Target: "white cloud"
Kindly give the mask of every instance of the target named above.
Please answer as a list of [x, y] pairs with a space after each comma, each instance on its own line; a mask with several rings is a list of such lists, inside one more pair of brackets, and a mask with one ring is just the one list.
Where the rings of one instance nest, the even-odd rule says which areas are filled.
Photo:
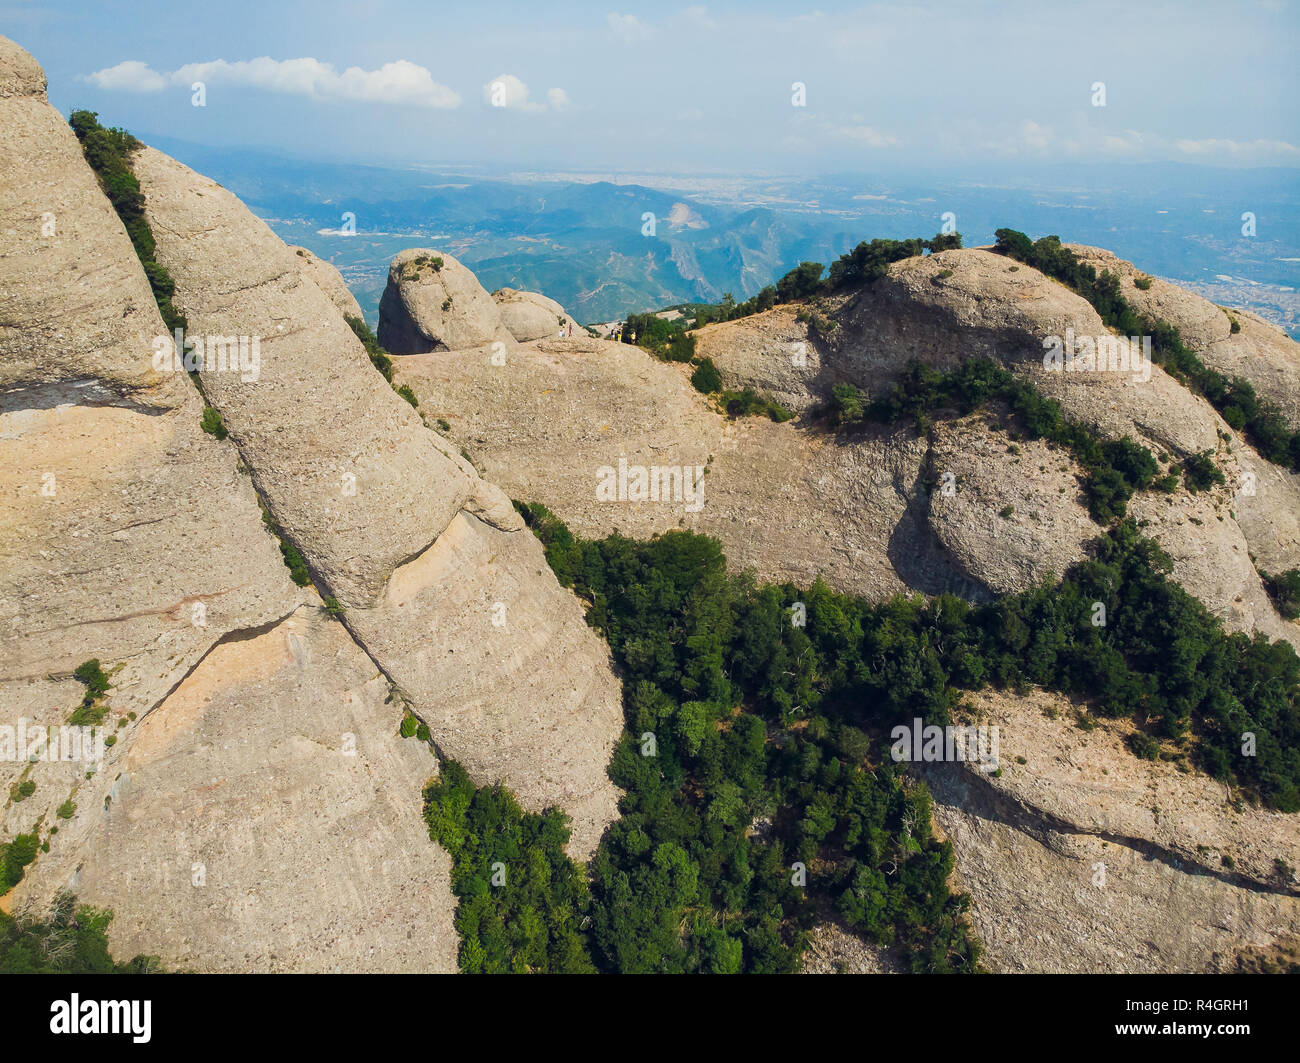
[[566, 109], [572, 102], [564, 89], [558, 87], [549, 89], [546, 94], [548, 105], [530, 100], [530, 91], [527, 85], [515, 75], [503, 73], [490, 81], [483, 86], [483, 100], [491, 106], [536, 113], [547, 110], [549, 104], [550, 109], [557, 111]]
[[1130, 129], [1124, 131], [1122, 135], [1106, 134], [1102, 138], [1099, 150], [1108, 154], [1137, 156], [1145, 154], [1148, 150], [1147, 138], [1137, 131]]
[[1023, 144], [1031, 150], [1042, 150], [1048, 147], [1052, 139], [1052, 132], [1051, 128], [1027, 119], [1022, 122], [1020, 131]]
[[281, 61], [262, 56], [253, 60], [230, 62], [223, 59], [185, 65], [168, 75], [160, 74], [135, 60], [89, 75], [86, 80], [102, 88], [157, 92], [169, 84], [186, 87], [195, 82], [244, 86], [325, 100], [346, 100], [447, 109], [458, 107], [461, 101], [459, 94], [434, 80], [428, 68], [400, 59], [370, 71], [353, 66], [340, 73], [331, 64], [307, 57]]
[[642, 22], [634, 15], [624, 15], [610, 12], [607, 16], [607, 22], [613, 33], [626, 43], [633, 43], [637, 41], [644, 40], [651, 36], [653, 32], [651, 28]]
[[97, 88], [110, 91], [147, 92], [159, 91], [167, 85], [167, 79], [141, 61], [128, 60], [88, 75], [84, 80]]
[[1262, 139], [1240, 142], [1229, 139], [1212, 139], [1181, 139], [1175, 142], [1177, 147], [1184, 154], [1217, 156], [1222, 155], [1252, 155], [1262, 157], [1293, 157], [1300, 154], [1300, 147], [1284, 141]]
[[711, 30], [717, 28], [717, 22], [709, 16], [706, 8], [702, 4], [686, 8], [682, 15], [683, 21], [699, 29]]
[[892, 146], [898, 144], [899, 140], [891, 134], [884, 133], [868, 125], [849, 125], [836, 127], [834, 131], [838, 136], [863, 144], [868, 147], [877, 148]]

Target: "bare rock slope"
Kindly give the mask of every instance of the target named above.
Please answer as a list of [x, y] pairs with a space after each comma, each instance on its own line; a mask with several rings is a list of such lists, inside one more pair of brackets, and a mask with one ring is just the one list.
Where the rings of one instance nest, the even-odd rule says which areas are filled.
[[[605, 771], [621, 725], [620, 692], [603, 642], [586, 626], [577, 599], [560, 587], [504, 493], [478, 475], [375, 371], [356, 337], [316, 285], [304, 279], [295, 255], [230, 193], [158, 152], [145, 148], [134, 161], [158, 244], [158, 255], [177, 281], [176, 298], [194, 331], [262, 337], [258, 380], [205, 367], [202, 377], [209, 402], [219, 409], [270, 511], [301, 550], [318, 585], [342, 604], [346, 625], [431, 730], [440, 751], [461, 761], [482, 782], [507, 781], [527, 808], [562, 807], [573, 816], [573, 852], [587, 855], [616, 811], [616, 792]], [[496, 306], [469, 272], [449, 258], [429, 274], [458, 297], [476, 290], [494, 315]], [[400, 272], [419, 255], [403, 255], [393, 269]]]
[[[728, 386], [756, 388], [805, 413], [784, 425], [757, 418], [728, 419], [688, 384], [689, 367], [664, 363], [629, 345], [587, 340], [530, 342], [496, 360], [477, 349], [399, 359], [398, 372], [486, 473], [513, 495], [543, 501], [582, 534], [648, 535], [678, 526], [718, 535], [733, 563], [768, 579], [806, 582], [819, 575], [841, 589], [880, 598], [907, 588], [932, 593], [950, 589], [977, 598], [1063, 574], [1100, 530], [1088, 515], [1077, 469], [1065, 453], [1031, 441], [1013, 442], [990, 417], [938, 422], [929, 440], [916, 438], [910, 427], [833, 435], [811, 413], [836, 382], [853, 382], [872, 395], [890, 384], [910, 359], [946, 369], [978, 353], [997, 360], [1061, 403], [1067, 415], [1111, 438], [1131, 436], [1165, 458], [1167, 468], [1208, 449], [1223, 468], [1228, 483], [1207, 495], [1139, 496], [1133, 510], [1175, 559], [1182, 583], [1233, 628], [1299, 641], [1300, 630], [1277, 615], [1250, 560], [1274, 572], [1300, 565], [1300, 479], [1260, 459], [1207, 404], [1155, 366], [1146, 374], [1063, 374], [1044, 369], [1042, 340], [1048, 335], [1103, 335], [1106, 330], [1091, 305], [1037, 271], [978, 248], [907, 260], [862, 293], [828, 299], [811, 314], [787, 307], [699, 330], [696, 351], [715, 360]], [[601, 469], [622, 467], [707, 469], [694, 507], [676, 498], [607, 500], [597, 491]]]
[[991, 968], [1004, 971], [1121, 972], [1232, 970], [1238, 952], [1282, 944], [1300, 932], [1300, 884], [1276, 862], [1294, 868], [1300, 853], [1300, 834], [1293, 816], [1236, 805], [1221, 785], [1198, 773], [1183, 774], [1172, 763], [1141, 761], [1123, 748], [1123, 727], [1107, 724], [1086, 731], [1075, 724], [1076, 709], [1064, 697], [1038, 692], [1024, 697], [988, 692], [970, 697], [971, 719], [1000, 730], [999, 775], [962, 763], [928, 766], [924, 775], [936, 799], [935, 819], [956, 850], [958, 887], [972, 895], [974, 923]]
[[[46, 102], [40, 68], [23, 50], [0, 37], [0, 201], [9, 229], [0, 258], [0, 601], [0, 725], [13, 732], [65, 724], [86, 690], [70, 672], [93, 657], [109, 672], [106, 725], [114, 740], [101, 761], [0, 759], [0, 793], [21, 780], [36, 784], [33, 795], [2, 808], [0, 837], [33, 831], [48, 845], [3, 905], [40, 911], [63, 889], [116, 912], [109, 939], [115, 954], [156, 953], [170, 964], [197, 970], [455, 970], [456, 949], [448, 859], [431, 841], [418, 816], [419, 786], [437, 767], [427, 751], [396, 736], [400, 713], [384, 701], [388, 685], [342, 627], [324, 617], [316, 595], [293, 586], [234, 447], [199, 431], [203, 403], [185, 374], [153, 368], [154, 341], [166, 334], [139, 261], [63, 118]], [[368, 854], [377, 829], [391, 855], [385, 867]]]
[[289, 249], [300, 259], [299, 264], [304, 274], [314, 282], [344, 316], [350, 316], [365, 320], [360, 306], [339, 272], [332, 264], [320, 258], [305, 248], [290, 245]]

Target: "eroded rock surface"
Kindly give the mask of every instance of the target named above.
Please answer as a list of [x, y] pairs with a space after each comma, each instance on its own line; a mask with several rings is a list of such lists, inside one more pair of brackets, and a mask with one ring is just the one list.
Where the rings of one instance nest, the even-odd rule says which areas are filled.
[[499, 309], [501, 320], [516, 341], [525, 342], [534, 340], [558, 338], [562, 335], [567, 335], [571, 328], [579, 328], [560, 304], [538, 293], [503, 288], [491, 294]]
[[[256, 382], [205, 368], [202, 375], [209, 401], [220, 410], [270, 510], [302, 551], [319, 586], [343, 605], [348, 627], [430, 727], [440, 751], [463, 762], [480, 782], [507, 781], [525, 806], [536, 810], [558, 804], [573, 816], [573, 852], [588, 855], [616, 811], [616, 792], [605, 771], [622, 724], [620, 692], [604, 642], [586, 625], [578, 600], [558, 586], [538, 544], [498, 487], [482, 479], [377, 373], [339, 312], [301, 271], [294, 254], [231, 194], [158, 152], [146, 149], [137, 155], [136, 168], [156, 230], [159, 255], [177, 281], [176, 299], [195, 330], [261, 337], [261, 368]], [[439, 270], [424, 269], [459, 293], [478, 286], [474, 276], [447, 257]]]
[[390, 267], [387, 287], [380, 301], [377, 337], [382, 345], [392, 353], [402, 355], [485, 346], [497, 342], [513, 344], [513, 337], [502, 321], [501, 310], [472, 272], [451, 255], [431, 249], [409, 249], [395, 257]]
[[360, 306], [339, 272], [332, 264], [320, 258], [305, 248], [290, 245], [289, 249], [301, 260], [299, 264], [305, 275], [309, 277], [343, 315], [364, 319]]
[[[12, 228], [0, 256], [0, 605], [0, 725], [17, 730], [66, 724], [87, 689], [70, 675], [81, 662], [97, 657], [110, 678], [104, 723], [113, 740], [101, 760], [0, 759], [0, 793], [20, 778], [37, 784], [32, 796], [2, 808], [0, 838], [34, 830], [48, 846], [2, 903], [8, 909], [41, 911], [63, 889], [116, 912], [108, 942], [118, 957], [147, 952], [193, 970], [450, 970], [456, 962], [448, 862], [419, 820], [420, 787], [437, 769], [426, 748], [399, 740], [400, 707], [385, 702], [389, 685], [341, 626], [320, 616], [319, 598], [293, 586], [235, 447], [199, 430], [203, 402], [185, 373], [154, 367], [155, 340], [167, 337], [139, 261], [64, 119], [45, 101], [39, 67], [18, 47], [0, 37], [0, 207]], [[357, 757], [339, 756], [346, 732], [357, 736]], [[212, 874], [196, 886], [196, 864]]]
[[1106, 723], [1086, 732], [1075, 725], [1075, 709], [1064, 697], [1036, 691], [1023, 698], [989, 692], [968, 697], [976, 723], [999, 727], [999, 777], [980, 770], [976, 764], [931, 765], [923, 773], [935, 797], [935, 819], [956, 850], [958, 887], [973, 896], [972, 921], [986, 950], [985, 965], [1000, 971], [1113, 972], [1231, 970], [1241, 949], [1266, 948], [1294, 937], [1300, 926], [1300, 884], [1277, 871], [1276, 858], [1295, 868], [1300, 851], [1300, 831], [1295, 816], [1236, 805], [1222, 785], [1198, 773], [1183, 774], [1172, 764], [1137, 759], [1122, 744], [1124, 725]]

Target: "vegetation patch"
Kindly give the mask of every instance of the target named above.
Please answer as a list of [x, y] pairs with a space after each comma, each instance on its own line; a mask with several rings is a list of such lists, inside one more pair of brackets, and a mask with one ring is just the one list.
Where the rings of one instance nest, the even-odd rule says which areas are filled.
[[1293, 569], [1274, 575], [1260, 574], [1269, 595], [1280, 615], [1289, 620], [1300, 618], [1300, 569]]
[[1242, 431], [1261, 456], [1278, 465], [1300, 470], [1300, 432], [1291, 432], [1278, 408], [1258, 397], [1253, 386], [1242, 377], [1229, 378], [1208, 366], [1183, 341], [1174, 325], [1140, 314], [1121, 294], [1119, 277], [1105, 270], [1099, 276], [1093, 267], [1084, 263], [1053, 234], [1032, 242], [1024, 233], [1005, 228], [997, 230], [995, 250], [1027, 264], [1065, 284], [1093, 305], [1106, 325], [1122, 335], [1151, 335], [1153, 360], [1195, 392], [1204, 396], [1234, 429]]
[[739, 391], [728, 390], [723, 392], [720, 400], [723, 410], [731, 417], [766, 415], [772, 420], [779, 423], [792, 419], [793, 413], [772, 399], [759, 395], [754, 389], [747, 387]]
[[710, 358], [706, 357], [698, 361], [690, 379], [696, 390], [706, 395], [722, 390], [722, 379], [715, 365]]
[[947, 411], [964, 416], [995, 401], [1009, 408], [1029, 438], [1046, 440], [1066, 448], [1085, 471], [1084, 487], [1092, 517], [1104, 525], [1125, 517], [1130, 496], [1153, 485], [1160, 467], [1149, 450], [1128, 438], [1105, 443], [1091, 428], [1065, 418], [1059, 404], [987, 358], [973, 358], [952, 370], [941, 372], [912, 361], [899, 379], [873, 401], [851, 384], [834, 384], [826, 413], [831, 423], [841, 428], [859, 422], [893, 424], [910, 421], [919, 433], [927, 433], [935, 417]]
[[14, 918], [0, 911], [0, 974], [76, 973], [99, 974], [124, 973], [159, 973], [164, 969], [158, 957], [139, 955], [124, 963], [115, 963], [109, 952], [106, 932], [113, 918], [112, 911], [78, 905], [72, 893], [62, 893], [56, 899], [49, 914], [40, 920], [28, 917]]

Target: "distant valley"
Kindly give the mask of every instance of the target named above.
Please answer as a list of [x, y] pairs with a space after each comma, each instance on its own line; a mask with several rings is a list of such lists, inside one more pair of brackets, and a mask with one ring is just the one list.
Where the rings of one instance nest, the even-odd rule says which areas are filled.
[[[1005, 224], [1106, 246], [1155, 274], [1188, 285], [1217, 302], [1251, 309], [1300, 337], [1300, 215], [1295, 187], [1282, 170], [1229, 171], [1182, 165], [1042, 168], [1032, 177], [991, 184], [940, 177], [829, 176], [734, 179], [647, 175], [613, 182], [598, 174], [491, 174], [450, 168], [440, 171], [317, 163], [248, 152], [231, 153], [159, 138], [160, 146], [238, 194], [286, 242], [306, 247], [338, 268], [373, 324], [391, 259], [404, 248], [425, 245], [449, 252], [474, 270], [488, 291], [503, 287], [545, 291], [587, 324], [683, 302], [748, 298], [802, 260], [830, 261], [864, 239], [937, 233], [951, 211], [968, 247], [991, 243], [994, 229]], [[1248, 210], [1256, 217], [1256, 236], [1243, 237], [1241, 215]], [[654, 214], [654, 236], [642, 234]]]

